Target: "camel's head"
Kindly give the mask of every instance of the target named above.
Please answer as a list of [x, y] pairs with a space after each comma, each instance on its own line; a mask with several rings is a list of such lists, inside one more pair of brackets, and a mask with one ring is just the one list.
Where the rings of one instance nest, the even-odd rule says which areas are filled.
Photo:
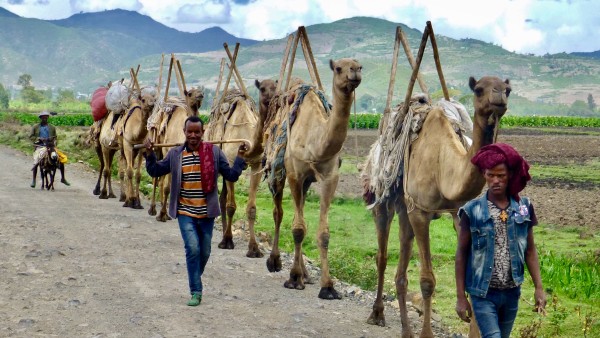
[[477, 81], [474, 77], [470, 77], [469, 81], [469, 85], [474, 94], [474, 102], [475, 114], [478, 116], [485, 117], [488, 121], [488, 126], [492, 120], [500, 119], [507, 111], [508, 98], [511, 91], [510, 81], [507, 79], [503, 81], [500, 78], [491, 76], [485, 76]]
[[184, 90], [184, 92], [186, 103], [194, 113], [197, 113], [201, 106], [204, 98], [204, 89], [203, 87], [199, 87], [197, 88], [193, 88], [188, 91], [189, 90]]
[[271, 98], [275, 95], [278, 82], [278, 80], [267, 79], [260, 81], [256, 78], [255, 85], [259, 91], [259, 100], [261, 107], [268, 107]]
[[142, 88], [141, 93], [138, 98], [143, 111], [146, 112], [152, 112], [153, 109], [156, 102], [157, 96], [157, 92], [156, 87], [146, 87]]
[[330, 59], [330, 68], [334, 73], [333, 86], [348, 95], [354, 91], [360, 84], [362, 79], [362, 65], [357, 60], [349, 58], [345, 58], [335, 61]]

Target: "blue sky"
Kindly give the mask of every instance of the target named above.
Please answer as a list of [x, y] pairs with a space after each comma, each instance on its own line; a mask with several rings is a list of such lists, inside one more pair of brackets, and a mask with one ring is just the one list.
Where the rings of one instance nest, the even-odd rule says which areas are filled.
[[137, 11], [165, 25], [182, 31], [197, 32], [216, 25], [239, 37], [261, 40], [281, 38], [294, 31], [298, 26], [332, 22], [340, 19], [357, 16], [371, 16], [405, 24], [422, 31], [427, 20], [431, 21], [436, 33], [454, 38], [474, 38], [499, 45], [508, 50], [520, 53], [532, 53], [538, 55], [578, 51], [587, 52], [600, 50], [600, 0], [452, 0], [227, 0], [0, 0], [0, 6], [23, 17], [46, 19], [61, 19], [80, 12], [93, 12], [118, 8]]

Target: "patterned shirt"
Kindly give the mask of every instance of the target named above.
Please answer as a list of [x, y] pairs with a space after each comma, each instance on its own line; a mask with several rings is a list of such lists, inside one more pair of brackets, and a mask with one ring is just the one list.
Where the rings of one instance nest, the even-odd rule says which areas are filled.
[[50, 130], [48, 126], [49, 125], [40, 125], [39, 132], [39, 137], [45, 139], [50, 138]]
[[[488, 207], [492, 218], [494, 222], [495, 239], [494, 248], [494, 263], [489, 288], [504, 289], [513, 288], [517, 286], [512, 278], [511, 261], [507, 232], [507, 219], [508, 215], [506, 210], [498, 208], [495, 204], [488, 200]], [[501, 217], [502, 213], [504, 213], [505, 217]]]
[[178, 214], [198, 218], [203, 218], [207, 217], [207, 206], [206, 195], [202, 189], [201, 178], [201, 169], [200, 158], [197, 152], [195, 153], [186, 149], [182, 153], [182, 172], [181, 187], [178, 204]]

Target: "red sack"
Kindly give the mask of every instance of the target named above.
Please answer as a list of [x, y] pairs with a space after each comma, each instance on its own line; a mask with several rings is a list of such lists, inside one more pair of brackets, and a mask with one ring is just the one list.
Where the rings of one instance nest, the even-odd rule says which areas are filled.
[[100, 87], [94, 91], [90, 104], [94, 121], [98, 121], [102, 119], [107, 113], [107, 109], [105, 103], [105, 98], [108, 88], [106, 87]]

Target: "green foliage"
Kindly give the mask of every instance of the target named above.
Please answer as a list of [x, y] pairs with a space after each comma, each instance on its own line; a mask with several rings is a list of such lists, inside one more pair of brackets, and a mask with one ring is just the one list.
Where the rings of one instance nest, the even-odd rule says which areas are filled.
[[550, 250], [541, 249], [540, 260], [540, 266], [542, 274], [542, 279], [545, 285], [550, 287], [554, 290], [566, 295], [572, 299], [600, 300], [600, 285], [598, 278], [600, 275], [600, 259], [591, 252], [583, 252], [579, 253], [574, 256], [567, 256], [556, 253]]
[[9, 93], [1, 83], [0, 85], [0, 109], [7, 109], [9, 106], [10, 99], [10, 95]]
[[[65, 115], [50, 116], [49, 123], [56, 126], [91, 126], [94, 122], [91, 114], [69, 114]], [[31, 125], [39, 123], [39, 119], [37, 114], [21, 113], [0, 113], [0, 121], [7, 120], [11, 120], [20, 122], [22, 124], [27, 124]]]
[[22, 86], [24, 89], [30, 87], [32, 87], [31, 80], [32, 82], [32, 76], [29, 74], [23, 74], [18, 77], [17, 85], [18, 85]]
[[24, 89], [21, 92], [21, 96], [22, 100], [26, 103], [39, 103], [43, 102], [46, 98], [44, 91], [35, 90], [35, 88], [33, 87], [22, 88]]

